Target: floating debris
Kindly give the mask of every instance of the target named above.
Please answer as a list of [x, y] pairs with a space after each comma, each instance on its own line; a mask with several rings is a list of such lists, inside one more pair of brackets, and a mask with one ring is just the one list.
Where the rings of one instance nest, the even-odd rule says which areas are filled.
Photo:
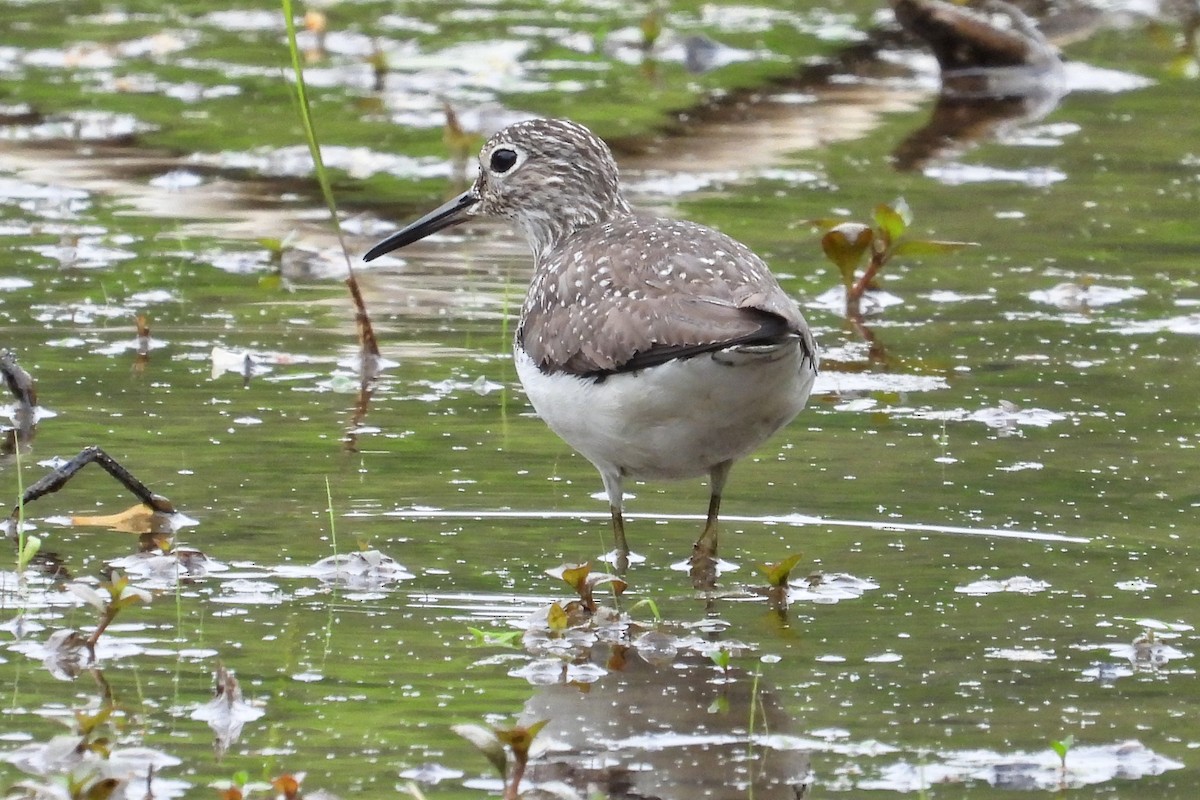
[[1006, 579], [981, 579], [965, 585], [955, 587], [956, 592], [970, 595], [979, 596], [1005, 592], [1021, 594], [1033, 594], [1045, 591], [1050, 588], [1050, 583], [1023, 576], [1016, 576]]
[[244, 698], [239, 684], [233, 671], [218, 663], [214, 673], [214, 696], [209, 702], [193, 710], [189, 716], [193, 719], [206, 722], [214, 734], [214, 749], [218, 757], [223, 756], [230, 746], [240, 738], [245, 723], [260, 719], [266, 712], [261, 706], [249, 703]]

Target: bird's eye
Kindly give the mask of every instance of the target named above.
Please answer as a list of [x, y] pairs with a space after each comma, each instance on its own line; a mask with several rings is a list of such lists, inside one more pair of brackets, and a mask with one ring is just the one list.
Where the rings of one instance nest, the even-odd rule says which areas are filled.
[[512, 168], [518, 160], [518, 155], [513, 149], [501, 148], [493, 152], [490, 159], [490, 168], [493, 172], [503, 174]]

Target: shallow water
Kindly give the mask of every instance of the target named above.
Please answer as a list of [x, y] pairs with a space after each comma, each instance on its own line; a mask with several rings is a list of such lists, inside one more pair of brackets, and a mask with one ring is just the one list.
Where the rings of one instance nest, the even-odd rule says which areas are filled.
[[[1016, 123], [915, 171], [895, 171], [891, 154], [934, 113], [936, 77], [917, 51], [888, 51], [887, 69], [782, 87], [774, 103], [694, 113], [679, 135], [653, 139], [647, 131], [703, 97], [795, 73], [788, 60], [837, 53], [862, 39], [873, 11], [673, 10], [667, 27], [705, 34], [729, 48], [727, 65], [693, 76], [669, 37], [652, 72], [621, 43], [638, 24], [605, 5], [561, 10], [458, 4], [445, 22], [423, 7], [391, 17], [369, 3], [332, 11], [326, 49], [310, 74], [354, 253], [464, 179], [441, 145], [439, 90], [476, 126], [523, 111], [570, 114], [613, 138], [635, 203], [719, 227], [762, 253], [804, 307], [824, 350], [825, 367], [809, 409], [731, 476], [718, 591], [701, 597], [679, 566], [698, 530], [707, 492], [699, 482], [630, 486], [628, 536], [638, 554], [620, 602], [627, 616], [542, 636], [548, 607], [575, 594], [545, 569], [600, 558], [611, 548], [598, 476], [530, 414], [508, 356], [513, 327], [530, 269], [524, 245], [498, 225], [457, 229], [358, 271], [388, 365], [363, 395], [343, 261], [314, 196], [283, 78], [278, 17], [188, 7], [168, 16], [156, 6], [49, 20], [40, 6], [14, 3], [0, 61], [26, 98], [5, 111], [0, 218], [8, 259], [0, 279], [2, 342], [37, 381], [39, 412], [34, 435], [1, 468], [8, 498], [90, 444], [98, 444], [180, 511], [169, 523], [183, 558], [137, 555], [138, 537], [70, 518], [119, 512], [134, 500], [95, 466], [25, 510], [35, 532], [73, 575], [92, 586], [113, 566], [154, 597], [123, 611], [97, 644], [97, 669], [62, 663], [58, 630], [92, 631], [98, 613], [62, 581], [0, 569], [0, 672], [8, 689], [0, 735], [0, 781], [6, 786], [48, 767], [50, 746], [77, 711], [117, 708], [104, 730], [142, 789], [153, 762], [155, 796], [212, 796], [209, 785], [245, 770], [254, 781], [304, 771], [306, 789], [380, 794], [416, 780], [428, 795], [474, 797], [500, 787], [486, 760], [449, 725], [549, 721], [525, 782], [602, 783], [608, 792], [769, 797], [918, 793], [979, 798], [1063, 788], [1084, 797], [1191, 797], [1200, 781], [1196, 766], [1195, 450], [1200, 442], [1196, 212], [1200, 132], [1174, 23], [1119, 12], [1067, 50], [1069, 91], [1043, 119]], [[858, 220], [900, 195], [914, 209], [916, 235], [979, 243], [968, 250], [889, 265], [863, 328], [843, 320], [837, 277], [805, 220], [843, 214]], [[374, 32], [396, 64], [388, 91], [375, 93], [364, 61]], [[784, 596], [766, 594], [758, 568], [801, 554]], [[509, 38], [471, 45], [478, 19], [505, 21]], [[150, 340], [137, 341], [135, 315], [148, 316]], [[1050, 743], [1074, 736], [1064, 765]], [[225, 692], [212, 702], [217, 665]]]

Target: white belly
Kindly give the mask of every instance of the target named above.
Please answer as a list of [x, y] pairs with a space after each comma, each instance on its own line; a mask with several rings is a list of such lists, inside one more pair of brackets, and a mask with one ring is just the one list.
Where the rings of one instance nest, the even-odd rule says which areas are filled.
[[699, 356], [635, 372], [611, 375], [600, 381], [563, 374], [544, 375], [518, 347], [515, 352], [516, 371], [536, 412], [560, 437], [602, 471], [642, 478], [683, 478], [706, 474], [716, 464], [745, 457], [802, 410], [815, 380], [815, 368], [803, 359], [798, 341], [782, 345], [734, 349]]

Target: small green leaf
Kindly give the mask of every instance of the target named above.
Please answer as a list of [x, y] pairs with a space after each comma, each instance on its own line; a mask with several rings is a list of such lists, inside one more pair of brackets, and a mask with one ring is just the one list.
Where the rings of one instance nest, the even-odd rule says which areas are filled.
[[972, 242], [925, 240], [913, 240], [909, 239], [898, 243], [893, 250], [893, 255], [939, 255], [957, 252], [969, 247], [979, 246], [978, 243]]
[[761, 564], [757, 567], [766, 577], [770, 585], [774, 587], [781, 587], [786, 585], [790, 575], [790, 571], [798, 564], [802, 557], [800, 554], [791, 554], [778, 563], [772, 564]]
[[728, 671], [731, 661], [731, 654], [729, 650], [722, 648], [710, 654], [710, 659], [716, 666], [725, 671]]
[[553, 602], [547, 612], [547, 626], [551, 631], [560, 632], [565, 630], [569, 625], [569, 615], [558, 602]]
[[824, 232], [836, 227], [846, 222], [845, 218], [839, 217], [825, 217], [823, 218], [814, 218], [806, 220], [803, 223]]
[[110, 706], [103, 706], [94, 713], [90, 713], [86, 711], [78, 710], [74, 712], [76, 728], [80, 735], [87, 737], [91, 735], [104, 723], [111, 717], [114, 709]]
[[858, 223], [844, 222], [827, 231], [821, 240], [822, 248], [827, 258], [838, 267], [843, 283], [848, 287], [853, 284], [855, 272], [863, 257], [870, 247], [873, 237], [873, 232], [868, 226]]
[[522, 631], [510, 631], [498, 632], [486, 631], [468, 626], [468, 631], [474, 636], [474, 644], [479, 645], [496, 645], [510, 647], [514, 647], [517, 639], [522, 635]]
[[1050, 746], [1064, 763], [1067, 755], [1074, 743], [1074, 735], [1069, 735], [1058, 741], [1051, 740]]
[[36, 555], [40, 549], [41, 543], [41, 539], [33, 534], [25, 536], [24, 545], [21, 550], [18, 557], [18, 570], [24, 570]]
[[494, 734], [499, 741], [509, 746], [520, 761], [524, 761], [537, 734], [550, 720], [540, 720], [527, 727], [523, 726], [516, 726], [506, 729], [494, 729]]
[[912, 215], [906, 203], [900, 198], [892, 206], [881, 204], [875, 207], [873, 218], [881, 233], [885, 245], [890, 245], [896, 242], [903, 234], [907, 228]]
[[97, 781], [87, 788], [87, 789], [82, 795], [83, 800], [109, 800], [117, 789], [121, 787], [121, 781], [115, 778], [105, 778]]
[[655, 601], [650, 598], [643, 598], [629, 608], [628, 613], [631, 616], [636, 611], [643, 606], [648, 607], [653, 617], [656, 621], [661, 621], [662, 617]]

